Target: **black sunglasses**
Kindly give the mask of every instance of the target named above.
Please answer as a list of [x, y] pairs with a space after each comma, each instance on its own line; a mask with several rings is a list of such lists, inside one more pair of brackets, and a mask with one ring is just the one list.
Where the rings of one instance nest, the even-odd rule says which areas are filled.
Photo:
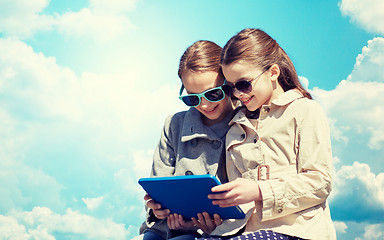
[[182, 93], [184, 89], [184, 88], [183, 84], [180, 90], [179, 97], [187, 106], [192, 107], [196, 107], [200, 105], [201, 101], [201, 97], [203, 97], [210, 102], [216, 102], [220, 101], [225, 98], [225, 93], [223, 87], [227, 85], [225, 85], [209, 89], [201, 93], [195, 94], [191, 94], [183, 96], [181, 96]]
[[234, 89], [235, 89], [240, 92], [247, 94], [251, 92], [252, 90], [252, 82], [259, 79], [261, 75], [267, 71], [268, 70], [264, 70], [264, 71], [254, 78], [255, 79], [249, 80], [242, 80], [235, 83], [235, 84], [227, 82], [226, 85], [229, 87], [225, 87], [225, 91], [227, 95], [233, 96], [233, 93]]

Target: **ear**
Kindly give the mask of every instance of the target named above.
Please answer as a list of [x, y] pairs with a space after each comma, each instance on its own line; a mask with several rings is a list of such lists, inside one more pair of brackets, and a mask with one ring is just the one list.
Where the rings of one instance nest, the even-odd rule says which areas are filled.
[[268, 71], [269, 71], [270, 75], [272, 81], [277, 81], [280, 74], [280, 69], [278, 65], [277, 64], [273, 64]]

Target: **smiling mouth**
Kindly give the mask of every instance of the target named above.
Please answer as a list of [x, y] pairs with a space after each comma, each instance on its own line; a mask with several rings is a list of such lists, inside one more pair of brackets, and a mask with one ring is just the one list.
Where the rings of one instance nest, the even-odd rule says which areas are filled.
[[247, 105], [253, 98], [253, 96], [245, 100], [240, 100], [244, 103], [243, 104]]
[[213, 112], [217, 109], [218, 105], [216, 105], [213, 109], [208, 111], [209, 110], [204, 111], [207, 112], [209, 114]]

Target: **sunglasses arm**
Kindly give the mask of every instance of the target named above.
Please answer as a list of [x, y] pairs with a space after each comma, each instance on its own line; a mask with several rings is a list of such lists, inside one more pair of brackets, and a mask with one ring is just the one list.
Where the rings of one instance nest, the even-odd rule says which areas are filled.
[[184, 89], [184, 85], [182, 84], [179, 92], [179, 96], [181, 96]]

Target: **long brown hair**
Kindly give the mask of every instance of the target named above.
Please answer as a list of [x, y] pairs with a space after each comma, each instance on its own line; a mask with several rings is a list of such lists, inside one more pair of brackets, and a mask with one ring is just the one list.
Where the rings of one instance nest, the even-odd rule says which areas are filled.
[[181, 56], [179, 64], [178, 75], [181, 79], [182, 74], [187, 71], [198, 72], [213, 71], [222, 74], [220, 63], [220, 57], [222, 48], [213, 42], [205, 40], [201, 40], [194, 43], [186, 49], [183, 55]]
[[273, 38], [263, 31], [259, 29], [254, 29], [248, 28], [241, 31], [229, 40], [224, 47], [221, 56], [221, 64], [224, 65], [230, 64], [234, 62], [242, 60], [249, 61], [267, 71], [273, 64], [277, 64], [280, 69], [280, 74], [277, 80], [285, 92], [291, 89], [297, 89], [306, 97], [312, 99], [310, 93], [304, 89], [299, 80], [294, 65], [286, 53]]

